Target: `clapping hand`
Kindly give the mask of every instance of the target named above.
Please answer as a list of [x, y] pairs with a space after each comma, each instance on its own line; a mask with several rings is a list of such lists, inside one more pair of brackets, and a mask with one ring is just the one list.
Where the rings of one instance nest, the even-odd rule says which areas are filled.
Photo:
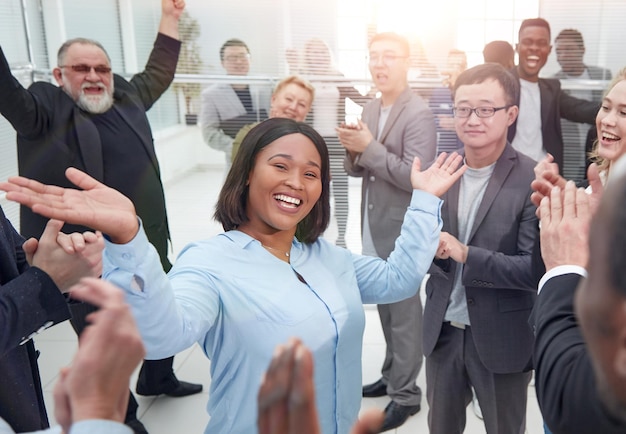
[[[313, 379], [313, 357], [309, 349], [305, 347], [299, 339], [291, 338], [287, 344], [277, 346], [270, 364], [264, 376], [258, 395], [258, 434], [321, 434], [315, 400], [315, 391]], [[374, 432], [378, 432], [384, 417], [383, 411], [371, 410], [364, 414], [352, 427], [351, 434], [368, 434]]]
[[575, 265], [586, 267], [589, 256], [588, 244], [590, 221], [593, 213], [591, 204], [592, 198], [582, 189], [577, 189], [572, 181], [568, 181], [563, 192], [557, 185], [552, 189], [550, 195], [543, 197], [540, 206], [541, 224], [540, 233], [541, 251], [547, 271], [559, 265]]

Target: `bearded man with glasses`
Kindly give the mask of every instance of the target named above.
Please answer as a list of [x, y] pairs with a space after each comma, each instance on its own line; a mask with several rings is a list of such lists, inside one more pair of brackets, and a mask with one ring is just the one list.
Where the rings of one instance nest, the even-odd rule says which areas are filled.
[[[96, 41], [78, 38], [65, 42], [58, 51], [57, 66], [52, 72], [58, 87], [46, 82], [35, 82], [26, 90], [13, 76], [4, 54], [0, 49], [0, 112], [16, 129], [19, 173], [47, 184], [72, 187], [65, 177], [65, 170], [71, 166], [78, 168], [130, 198], [143, 222], [148, 238], [158, 251], [163, 268], [167, 271], [172, 267], [167, 256], [169, 233], [163, 188], [151, 130], [146, 112], [167, 89], [173, 80], [181, 44], [179, 40], [178, 23], [185, 6], [184, 0], [161, 0], [162, 12], [158, 35], [144, 71], [135, 75], [128, 81], [112, 72], [110, 59], [103, 46]], [[136, 391], [142, 395], [157, 395], [182, 396], [201, 392], [202, 385], [178, 381], [172, 370], [173, 357], [161, 360], [145, 361], [139, 376]], [[20, 210], [21, 235], [39, 238], [48, 220], [25, 207]], [[72, 324], [79, 334], [85, 326], [85, 316], [95, 308], [88, 304], [71, 302]], [[137, 403], [131, 394], [125, 422], [137, 433], [147, 432], [136, 416]], [[82, 232], [87, 228], [65, 224], [63, 232]]]
[[530, 256], [539, 232], [535, 209], [530, 199], [534, 161], [513, 148], [507, 138], [508, 127], [516, 120], [518, 113], [519, 81], [500, 64], [491, 63], [474, 67], [460, 74], [454, 85], [454, 119], [456, 132], [462, 143], [467, 169], [459, 181], [445, 194], [441, 212], [443, 223], [439, 246], [426, 285], [426, 301], [423, 320], [429, 428], [431, 434], [464, 432], [467, 406], [471, 401], [474, 388], [482, 413], [487, 434], [519, 434], [525, 431], [527, 387], [530, 380], [531, 358], [534, 339], [528, 320], [536, 295]]

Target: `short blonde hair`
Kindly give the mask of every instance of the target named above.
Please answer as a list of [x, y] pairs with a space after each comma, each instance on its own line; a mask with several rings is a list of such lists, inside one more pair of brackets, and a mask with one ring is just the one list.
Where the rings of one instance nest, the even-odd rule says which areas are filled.
[[294, 84], [308, 91], [311, 97], [311, 105], [313, 101], [315, 94], [315, 89], [313, 85], [307, 80], [299, 76], [295, 75], [291, 75], [278, 82], [273, 92], [273, 95], [276, 95], [288, 85], [290, 84]]

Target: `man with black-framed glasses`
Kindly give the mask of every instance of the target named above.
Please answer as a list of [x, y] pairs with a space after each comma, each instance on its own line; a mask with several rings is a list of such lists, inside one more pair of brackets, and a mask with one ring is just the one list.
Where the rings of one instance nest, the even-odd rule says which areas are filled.
[[[52, 72], [58, 87], [46, 82], [35, 82], [27, 90], [13, 77], [7, 60], [0, 49], [0, 112], [16, 129], [19, 174], [45, 183], [69, 187], [64, 171], [71, 166], [84, 170], [96, 179], [121, 192], [132, 200], [146, 230], [148, 238], [158, 251], [165, 271], [172, 267], [168, 257], [169, 231], [162, 183], [150, 125], [146, 113], [167, 89], [174, 78], [180, 47], [178, 23], [185, 6], [184, 0], [161, 0], [161, 19], [156, 40], [144, 70], [128, 80], [112, 72], [110, 59], [102, 44], [90, 39], [76, 38], [65, 42], [58, 51], [57, 66]], [[166, 359], [145, 361], [139, 376], [136, 391], [142, 395], [185, 396], [202, 391], [202, 385], [179, 381], [172, 370], [173, 356]], [[39, 238], [48, 220], [23, 206], [20, 212], [20, 231], [23, 236]], [[79, 334], [86, 326], [85, 316], [96, 308], [88, 304], [71, 302], [72, 324]], [[137, 403], [131, 394], [125, 422], [137, 433], [147, 433], [146, 429], [136, 417]], [[82, 232], [86, 228], [65, 224], [63, 232]]]
[[[369, 69], [375, 86], [382, 96], [364, 105], [362, 119], [355, 125], [337, 127], [338, 137], [347, 154], [343, 164], [348, 175], [362, 178], [362, 254], [387, 258], [393, 249], [401, 228], [404, 213], [409, 203], [412, 190], [410, 183], [410, 170], [414, 157], [418, 156], [424, 169], [433, 162], [436, 151], [436, 130], [434, 118], [425, 101], [409, 87], [407, 75], [410, 67], [410, 46], [406, 38], [394, 33], [378, 33], [369, 43]], [[423, 363], [421, 335], [422, 331], [422, 305], [419, 293], [401, 302], [377, 306], [386, 343], [386, 352], [380, 379], [363, 387], [363, 397], [389, 396], [391, 400], [385, 409], [385, 417], [381, 432], [402, 426], [410, 416], [420, 411], [422, 392], [415, 382]], [[421, 282], [415, 282], [417, 288]]]
[[464, 432], [466, 420], [466, 407], [471, 401], [473, 387], [480, 405], [487, 434], [519, 434], [525, 431], [527, 388], [530, 378], [533, 333], [528, 320], [536, 295], [531, 269], [531, 254], [538, 232], [535, 208], [530, 200], [530, 183], [534, 178], [534, 161], [513, 148], [507, 139], [507, 131], [518, 115], [519, 84], [517, 79], [501, 65], [491, 63], [474, 67], [460, 74], [454, 85], [454, 119], [456, 132], [462, 143], [467, 169], [460, 181], [445, 194], [442, 212], [443, 226], [439, 245], [426, 286], [426, 302], [423, 321], [429, 427], [431, 434]]

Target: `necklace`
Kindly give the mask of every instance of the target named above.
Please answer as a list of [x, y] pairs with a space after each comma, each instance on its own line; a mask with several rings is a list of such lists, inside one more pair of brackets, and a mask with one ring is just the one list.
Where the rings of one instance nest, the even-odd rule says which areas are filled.
[[284, 256], [288, 258], [290, 256], [289, 252], [278, 249], [262, 244], [261, 245], [268, 250], [278, 252], [284, 255]]

